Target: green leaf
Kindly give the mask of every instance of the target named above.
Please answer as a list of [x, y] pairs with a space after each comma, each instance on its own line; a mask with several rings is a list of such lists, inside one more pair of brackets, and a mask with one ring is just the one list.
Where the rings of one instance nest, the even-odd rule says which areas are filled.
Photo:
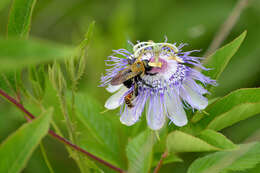
[[31, 20], [32, 14], [36, 1], [37, 0], [14, 0], [10, 11], [9, 14], [9, 19], [7, 33], [8, 31], [8, 36], [17, 36], [21, 38], [26, 38], [28, 37], [31, 24]]
[[[260, 103], [260, 88], [250, 88], [248, 89], [241, 89], [234, 91], [227, 95], [219, 99], [213, 103], [208, 106], [205, 110], [209, 115], [205, 117], [201, 120], [199, 121], [198, 125], [205, 128], [213, 119], [225, 113], [226, 113], [232, 109], [234, 109], [233, 112], [237, 109], [243, 109], [242, 107], [246, 107], [248, 106], [242, 104]], [[246, 118], [250, 116], [248, 115], [249, 116], [240, 117], [240, 118], [233, 115], [237, 120], [241, 120]], [[241, 108], [238, 107], [242, 106]], [[236, 120], [231, 120], [234, 121]]]
[[149, 172], [150, 169], [152, 164], [153, 148], [153, 146], [155, 142], [155, 137], [152, 131], [148, 129], [147, 129], [129, 142], [127, 146], [127, 156], [129, 164], [128, 165], [128, 172], [131, 173], [137, 173], [135, 172], [141, 173], [145, 173]]
[[214, 146], [222, 149], [232, 149], [236, 147], [236, 145], [231, 142], [233, 141], [231, 141], [223, 135], [220, 133], [213, 130], [207, 129], [203, 131], [202, 131], [198, 137], [201, 139]]
[[85, 148], [90, 152], [95, 155], [107, 161], [112, 164], [116, 165], [120, 167], [126, 167], [124, 163], [125, 159], [123, 155], [123, 148], [120, 143], [121, 141], [118, 129], [115, 127], [110, 118], [100, 113], [99, 104], [96, 100], [88, 95], [81, 94], [75, 97], [75, 103], [76, 115], [80, 123], [82, 123], [82, 128], [77, 131], [81, 131], [81, 137], [80, 145]]
[[[164, 159], [163, 160], [163, 165], [166, 164], [177, 162], [183, 162], [183, 161], [180, 157], [175, 154], [170, 154]], [[161, 158], [161, 154], [159, 155], [155, 155], [153, 159], [152, 166], [152, 167], [156, 167], [158, 164]]]
[[29, 123], [24, 124], [23, 126], [16, 131], [3, 142], [0, 146], [0, 172], [11, 173], [17, 173], [22, 171], [22, 170], [25, 166], [33, 152], [39, 144], [42, 139], [47, 135], [51, 118], [51, 111], [46, 112], [46, 113]]
[[[198, 122], [199, 121], [203, 118], [206, 116], [204, 115], [210, 115], [204, 110], [202, 111], [197, 111], [193, 117], [192, 116], [191, 122], [194, 123]], [[219, 99], [221, 97], [214, 97], [216, 98], [212, 98], [208, 100], [208, 105], [210, 105]]]
[[25, 40], [18, 39], [12, 38], [6, 39], [0, 38], [0, 71], [12, 70], [17, 68], [21, 68], [25, 66], [46, 62], [51, 61], [49, 60], [60, 59], [66, 57], [72, 56], [75, 52], [75, 48], [70, 46], [67, 46], [47, 41], [33, 39]]
[[232, 57], [236, 52], [240, 46], [244, 39], [247, 33], [245, 30], [241, 35], [231, 42], [223, 47], [219, 49], [213, 54], [208, 57], [208, 60], [206, 64], [204, 65], [207, 67], [212, 68], [212, 69], [208, 71], [204, 71], [203, 73], [207, 76], [211, 77], [213, 79], [218, 79], [221, 74], [229, 62]]
[[5, 8], [8, 4], [9, 2], [10, 4], [11, 0], [1, 0], [0, 3], [0, 11]]
[[84, 39], [80, 44], [80, 48], [83, 49], [88, 46], [90, 41], [92, 38], [95, 26], [95, 21], [92, 21], [89, 26], [87, 31], [84, 37]]
[[16, 86], [18, 74], [17, 72], [8, 72], [10, 73], [1, 74], [0, 77], [0, 88], [4, 89], [6, 91], [12, 91], [14, 95], [15, 94], [18, 92], [16, 92], [17, 90]]
[[180, 131], [175, 131], [171, 132], [168, 136], [166, 145], [169, 152], [173, 153], [180, 152], [196, 152], [215, 151], [220, 150], [220, 148], [218, 148], [197, 137], [191, 135]]
[[240, 171], [252, 168], [258, 163], [260, 162], [260, 143], [251, 143], [247, 144], [244, 144], [233, 150], [227, 151], [223, 151], [214, 153], [198, 159], [194, 161], [191, 165], [188, 170], [188, 173], [226, 173], [232, 171]]
[[232, 125], [242, 120], [244, 120], [250, 117], [260, 113], [260, 102], [258, 103], [246, 103], [235, 107], [229, 111], [218, 116], [213, 120], [211, 121], [207, 127], [207, 128], [217, 130], [217, 131]]

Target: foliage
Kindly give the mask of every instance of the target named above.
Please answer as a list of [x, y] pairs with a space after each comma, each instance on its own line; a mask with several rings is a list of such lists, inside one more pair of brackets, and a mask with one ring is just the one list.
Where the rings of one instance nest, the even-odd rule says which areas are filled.
[[150, 168], [151, 168], [152, 156], [152, 149], [155, 141], [155, 137], [150, 130], [147, 130], [141, 133], [136, 137], [129, 142], [127, 148], [126, 147], [127, 152], [127, 156], [129, 161], [129, 165], [128, 172], [132, 173], [136, 172], [140, 172], [144, 173], [149, 172]]
[[[114, 112], [103, 112], [103, 103], [107, 96], [102, 89], [96, 87], [102, 70], [103, 56], [113, 47], [124, 46], [125, 40], [124, 34], [132, 38], [132, 26], [134, 9], [132, 2], [122, 2], [109, 17], [110, 22], [108, 26], [103, 26], [99, 23], [91, 22], [78, 13], [85, 9], [84, 2], [74, 2], [71, 9], [69, 2], [63, 2], [68, 9], [59, 19], [49, 18], [50, 22], [39, 26], [33, 24], [40, 18], [41, 10], [52, 3], [55, 8], [49, 10], [60, 12], [56, 2], [29, 0], [15, 0], [10, 4], [9, 16], [7, 24], [7, 38], [0, 36], [0, 87], [3, 100], [10, 96], [25, 107], [18, 106], [14, 100], [7, 99], [28, 116], [27, 110], [38, 118], [26, 123], [20, 119], [18, 124], [9, 130], [9, 124], [16, 121], [10, 118], [20, 114], [12, 107], [0, 100], [0, 110], [1, 114], [0, 123], [0, 172], [35, 172], [34, 164], [40, 172], [109, 172], [126, 170], [130, 173], [141, 172], [152, 172], [158, 166], [163, 167], [160, 171], [170, 172], [174, 168], [173, 172], [186, 172], [190, 173], [211, 172], [223, 172], [246, 171], [259, 168], [260, 148], [259, 142], [254, 142], [243, 144], [235, 144], [223, 130], [230, 129], [231, 133], [240, 133], [232, 130], [234, 124], [244, 122], [251, 117], [260, 113], [260, 88], [244, 88], [235, 90], [223, 96], [227, 91], [220, 94], [217, 88], [213, 87], [209, 88], [212, 94], [207, 96], [210, 100], [210, 104], [203, 111], [189, 112], [189, 125], [182, 127], [175, 127], [172, 123], [159, 132], [152, 131], [145, 126], [145, 118], [132, 127], [127, 127], [121, 124]], [[243, 44], [247, 34], [245, 30], [238, 37], [215, 52], [206, 59], [206, 66], [212, 70], [202, 72], [207, 76], [220, 81], [221, 86], [222, 77], [228, 64], [233, 62], [232, 58]], [[63, 17], [77, 15], [81, 23], [80, 28], [75, 21], [75, 27], [80, 35], [75, 34], [74, 46], [67, 44], [66, 35], [66, 29], [63, 25], [53, 36], [49, 35], [45, 37], [43, 33], [61, 22]], [[58, 140], [66, 138], [61, 145], [51, 142], [41, 143], [51, 127], [55, 132], [54, 139]], [[140, 35], [159, 31], [155, 21], [144, 21], [143, 27], [154, 28], [144, 31], [140, 30]], [[144, 4], [140, 3], [141, 7], [147, 8], [151, 6], [158, 9], [170, 2], [165, 0], [165, 4], [156, 6], [152, 2]], [[7, 8], [9, 0], [0, 1], [0, 11]], [[59, 158], [61, 153], [66, 160], [60, 167]], [[177, 36], [184, 31], [180, 29], [175, 31], [177, 41], [182, 40]], [[184, 165], [186, 170], [178, 171], [178, 165]], [[101, 37], [107, 32], [114, 37]], [[183, 4], [187, 9], [192, 8], [187, 4]], [[106, 8], [110, 9], [112, 4], [107, 4]], [[179, 17], [177, 9], [176, 15], [174, 19]], [[164, 23], [163, 16], [159, 21]], [[108, 31], [104, 31], [101, 27], [105, 27]], [[144, 15], [149, 15], [140, 13], [140, 18]], [[57, 20], [53, 24], [50, 20]], [[4, 138], [12, 132], [11, 136]], [[38, 148], [42, 150], [39, 155]], [[196, 13], [192, 17], [197, 18]], [[171, 34], [169, 38], [174, 38]], [[47, 41], [50, 37], [52, 41]], [[190, 165], [190, 160], [194, 160]], [[8, 94], [1, 91], [5, 90]]]
[[36, 3], [36, 0], [27, 0], [29, 1], [23, 0], [14, 0], [11, 8], [10, 13], [8, 27], [7, 33], [8, 31], [8, 36], [17, 36], [23, 38], [24, 38], [28, 37], [29, 33], [32, 15], [33, 10]]
[[42, 115], [31, 123], [27, 123], [17, 130], [3, 142], [0, 146], [0, 152], [1, 158], [0, 171], [3, 172], [17, 173], [21, 171], [25, 166], [33, 152], [39, 144], [40, 142], [47, 134], [51, 120], [52, 115], [51, 111], [48, 111]]
[[1, 52], [0, 54], [1, 62], [2, 62], [0, 66], [1, 71], [13, 70], [16, 69], [24, 67], [30, 65], [38, 64], [42, 62], [47, 62], [54, 59], [54, 58], [59, 59], [65, 58], [65, 57], [73, 55], [75, 51], [75, 48], [68, 46], [61, 45], [56, 43], [51, 43], [51, 42], [32, 39], [27, 40], [23, 40], [16, 38], [10, 38], [8, 39], [0, 38], [0, 48]]
[[259, 143], [249, 143], [247, 144], [242, 144], [237, 148], [233, 150], [223, 151], [214, 153], [204, 157], [196, 160], [190, 167], [188, 171], [188, 173], [196, 173], [207, 172], [216, 173], [221, 172], [221, 173], [233, 171], [239, 171], [248, 169], [253, 167], [258, 163], [260, 162]]

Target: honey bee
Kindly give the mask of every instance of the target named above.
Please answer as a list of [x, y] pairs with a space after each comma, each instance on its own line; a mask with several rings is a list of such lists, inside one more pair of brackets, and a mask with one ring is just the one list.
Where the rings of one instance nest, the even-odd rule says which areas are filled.
[[110, 85], [117, 85], [122, 84], [128, 88], [134, 87], [133, 91], [124, 97], [124, 100], [128, 107], [130, 108], [134, 107], [133, 103], [132, 102], [134, 99], [138, 94], [138, 87], [137, 83], [140, 82], [141, 82], [150, 87], [153, 87], [144, 82], [141, 77], [148, 71], [149, 71], [153, 68], [147, 64], [150, 62], [147, 60], [140, 60], [140, 58], [136, 58], [138, 59], [133, 59], [133, 63], [129, 64], [131, 65], [125, 69], [121, 71], [114, 77], [112, 79], [110, 83], [112, 84]]

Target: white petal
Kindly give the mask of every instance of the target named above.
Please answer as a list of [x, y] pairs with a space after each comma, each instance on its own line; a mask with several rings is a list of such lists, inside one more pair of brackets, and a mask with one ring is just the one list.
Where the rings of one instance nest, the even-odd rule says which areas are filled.
[[165, 94], [165, 103], [168, 114], [169, 119], [171, 119], [171, 120], [175, 125], [180, 127], [186, 125], [188, 121], [186, 115], [185, 111], [184, 111], [182, 103], [178, 97], [179, 96], [174, 95], [170, 93], [169, 94]]
[[120, 121], [124, 124], [128, 126], [130, 126], [137, 122], [142, 113], [146, 100], [146, 98], [147, 98], [145, 93], [143, 93], [136, 98], [136, 102], [133, 102], [135, 106], [136, 107], [130, 108], [126, 106], [125, 107], [124, 111], [120, 118]]
[[122, 87], [122, 84], [118, 85], [112, 85], [110, 83], [106, 89], [108, 92], [113, 93], [121, 88], [119, 87]]
[[195, 91], [189, 87], [190, 86], [184, 84], [183, 87], [184, 85], [185, 92], [182, 92], [182, 95], [185, 100], [193, 107], [199, 110], [202, 110], [206, 108], [208, 104], [208, 100], [203, 95], [199, 94]]
[[118, 107], [122, 104], [121, 100], [123, 95], [124, 95], [125, 92], [127, 92], [128, 88], [124, 87], [122, 87], [118, 92], [113, 95], [106, 101], [105, 106], [108, 109], [113, 110], [111, 109], [116, 109]]
[[168, 65], [169, 67], [168, 68], [172, 75], [173, 74], [177, 71], [177, 69], [178, 65], [176, 61], [172, 60], [168, 60]]
[[136, 115], [133, 110], [134, 110], [134, 108], [130, 108], [127, 106], [126, 105], [123, 113], [120, 118], [121, 123], [126, 125], [129, 126], [133, 125], [138, 119]]
[[153, 96], [151, 96], [149, 103], [149, 107], [146, 113], [146, 116], [147, 122], [149, 126], [152, 130], [158, 130], [162, 128], [165, 122], [165, 113], [163, 107], [162, 103], [161, 105], [160, 97], [155, 95]]
[[168, 81], [171, 77], [177, 70], [177, 62], [173, 60], [168, 60], [167, 63], [167, 70], [163, 73], [161, 75], [162, 78]]
[[188, 79], [184, 81], [186, 85], [190, 87], [192, 90], [196, 91], [200, 94], [202, 95], [208, 93], [208, 91], [203, 87], [199, 84], [198, 84], [192, 79]]

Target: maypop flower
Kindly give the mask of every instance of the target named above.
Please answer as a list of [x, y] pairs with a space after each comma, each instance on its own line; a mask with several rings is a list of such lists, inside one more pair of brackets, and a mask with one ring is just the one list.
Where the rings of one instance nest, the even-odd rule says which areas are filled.
[[113, 50], [114, 54], [110, 56], [106, 61], [106, 65], [112, 67], [106, 70], [106, 74], [101, 79], [102, 83], [101, 86], [106, 86], [107, 91], [114, 94], [106, 101], [105, 106], [108, 109], [115, 109], [121, 106], [120, 115], [121, 113], [120, 121], [129, 127], [138, 121], [146, 104], [146, 117], [149, 127], [154, 130], [157, 130], [163, 127], [167, 117], [177, 126], [183, 126], [187, 124], [187, 118], [184, 108], [189, 109], [187, 108], [202, 110], [208, 105], [208, 100], [203, 95], [209, 92], [203, 87], [208, 84], [215, 85], [215, 81], [204, 75], [192, 67], [196, 66], [204, 70], [209, 70], [203, 66], [199, 61], [203, 58], [191, 56], [191, 53], [198, 51], [196, 50], [185, 52], [183, 52], [182, 47], [186, 44], [181, 44], [176, 48], [176, 44], [166, 43], [155, 43], [151, 41], [146, 42], [139, 42], [135, 45], [133, 45], [133, 53], [131, 53], [125, 49]]

